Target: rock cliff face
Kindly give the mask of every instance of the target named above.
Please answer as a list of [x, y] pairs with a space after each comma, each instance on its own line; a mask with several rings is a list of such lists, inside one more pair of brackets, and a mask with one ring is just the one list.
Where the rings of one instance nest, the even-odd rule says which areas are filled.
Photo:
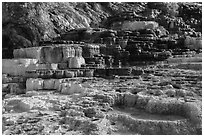
[[33, 3], [8, 3], [4, 2], [6, 3], [2, 3], [2, 10], [3, 12], [2, 17], [3, 29], [2, 33], [3, 41], [3, 57], [8, 57], [12, 58], [12, 52], [8, 52], [14, 48], [34, 46], [38, 46], [40, 40], [41, 41], [50, 40], [65, 32], [71, 29], [82, 28], [94, 27], [98, 27], [101, 22], [109, 16], [116, 12], [125, 11], [136, 6], [139, 8], [137, 4], [105, 3], [68, 3], [60, 2], [56, 3], [52, 2], [48, 3], [39, 2]]
[[[94, 28], [100, 27], [104, 27], [104, 24], [109, 16], [118, 15], [123, 12], [128, 12], [133, 11], [138, 14], [146, 17], [153, 16], [153, 10], [159, 10], [148, 6], [148, 3], [143, 3], [139, 2], [135, 3], [113, 3], [103, 2], [99, 3], [95, 2], [85, 2], [81, 3], [65, 2], [50, 2], [46, 3], [40, 2], [20, 2], [16, 3], [12, 2], [3, 2], [2, 5], [2, 24], [3, 28], [2, 32], [3, 48], [3, 58], [11, 58], [13, 57], [12, 53], [14, 48], [36, 46], [38, 46], [40, 41], [51, 40], [61, 34], [65, 33], [69, 30], [79, 28], [87, 28], [91, 27]], [[202, 15], [200, 6], [195, 6], [189, 9], [195, 9], [197, 15]], [[189, 13], [188, 7], [184, 10], [178, 11], [183, 14]], [[163, 4], [164, 8], [167, 5]], [[157, 20], [155, 14], [155, 20]], [[202, 24], [202, 21], [198, 22]], [[156, 13], [160, 12], [155, 12]]]

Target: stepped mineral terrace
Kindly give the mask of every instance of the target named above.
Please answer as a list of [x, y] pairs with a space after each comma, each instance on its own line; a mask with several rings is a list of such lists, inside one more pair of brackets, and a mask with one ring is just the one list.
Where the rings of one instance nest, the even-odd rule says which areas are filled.
[[163, 31], [164, 28], [154, 21], [145, 21], [141, 19], [136, 21], [126, 21], [121, 24], [121, 30], [116, 30], [117, 25], [109, 23], [110, 29], [90, 29], [77, 29], [71, 30], [52, 41], [43, 41], [39, 47], [33, 47], [14, 49], [13, 53], [14, 59], [2, 59], [2, 75], [3, 113], [2, 118], [3, 134], [24, 134], [29, 135], [33, 134], [46, 135], [77, 135], [81, 134], [104, 135], [108, 134], [113, 135], [136, 135], [140, 134], [145, 135], [150, 135], [154, 134], [161, 135], [172, 135], [201, 134], [202, 128], [202, 59], [201, 52], [202, 42], [200, 37], [193, 37], [190, 32], [185, 38], [182, 35], [176, 38], [168, 39], [161, 35], [171, 35]]

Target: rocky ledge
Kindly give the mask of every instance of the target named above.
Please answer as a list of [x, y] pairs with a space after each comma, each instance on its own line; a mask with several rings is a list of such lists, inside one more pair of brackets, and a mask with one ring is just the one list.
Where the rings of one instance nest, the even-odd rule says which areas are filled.
[[128, 79], [128, 77], [115, 77], [114, 79], [92, 78], [79, 77], [75, 78], [70, 78], [66, 83], [75, 83], [75, 86], [65, 90], [46, 90], [35, 90], [27, 91], [26, 94], [15, 95], [9, 94], [5, 95], [3, 102], [3, 134], [50, 134], [77, 134], [75, 135], [84, 134], [157, 134], [201, 134], [201, 121], [202, 117], [201, 104], [202, 99], [201, 94], [201, 71], [193, 70], [176, 69], [165, 66], [158, 65], [156, 68], [154, 65], [154, 72], [141, 75], [135, 79]]

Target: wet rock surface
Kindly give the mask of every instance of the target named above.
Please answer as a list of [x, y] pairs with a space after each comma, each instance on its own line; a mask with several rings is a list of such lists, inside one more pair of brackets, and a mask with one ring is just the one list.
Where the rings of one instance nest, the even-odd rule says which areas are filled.
[[4, 135], [66, 135], [138, 135], [198, 135], [202, 134], [202, 28], [202, 3], [169, 3], [163, 2], [155, 3], [149, 2], [145, 3], [137, 2], [119, 3], [115, 2], [107, 3], [90, 2], [76, 3], [63, 2], [49, 3], [8, 3], [3, 4], [2, 24], [3, 57], [2, 64], [2, 127]]
[[85, 134], [137, 134], [199, 134], [198, 132], [201, 127], [201, 103], [202, 99], [201, 94], [201, 71], [175, 69], [164, 67], [158, 65], [154, 70], [155, 73], [141, 75], [139, 79], [122, 79], [118, 78], [112, 79], [95, 78], [83, 80], [80, 84], [84, 88], [81, 93], [74, 92], [68, 95], [59, 92], [47, 90], [30, 91], [25, 94], [15, 95], [7, 95], [3, 101], [3, 134], [40, 134], [44, 135], [49, 134], [70, 134], [74, 135]]

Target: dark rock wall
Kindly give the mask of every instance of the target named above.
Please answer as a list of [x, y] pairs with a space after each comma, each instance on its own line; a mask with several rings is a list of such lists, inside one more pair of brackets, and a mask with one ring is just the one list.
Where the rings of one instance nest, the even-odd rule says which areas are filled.
[[39, 41], [50, 40], [58, 36], [58, 34], [64, 33], [68, 30], [78, 28], [87, 28], [91, 26], [96, 26], [103, 19], [110, 15], [105, 12], [102, 5], [97, 3], [51, 3], [53, 2], [47, 3], [19, 3], [10, 2], [8, 3], [2, 3], [2, 24], [3, 28], [2, 32], [3, 44], [3, 49], [4, 53], [3, 57], [10, 57], [12, 49], [21, 47], [38, 46]]
[[[98, 3], [94, 2], [83, 2], [79, 3], [69, 2], [51, 2], [47, 3], [43, 2], [2, 2], [2, 22], [3, 58], [11, 58], [13, 57], [12, 53], [14, 48], [27, 47], [34, 46], [38, 46], [40, 41], [48, 41], [59, 36], [61, 34], [65, 33], [69, 30], [79, 28], [87, 28], [91, 27], [95, 28], [100, 27], [104, 27], [103, 23], [110, 16], [117, 15], [122, 12], [126, 12], [133, 11], [139, 15], [148, 17], [150, 15], [143, 15], [144, 11], [148, 9], [148, 4], [139, 2], [135, 3], [131, 2], [124, 3], [108, 2], [102, 2]], [[190, 11], [185, 8], [185, 12]], [[198, 15], [200, 15], [200, 11], [198, 9]]]

